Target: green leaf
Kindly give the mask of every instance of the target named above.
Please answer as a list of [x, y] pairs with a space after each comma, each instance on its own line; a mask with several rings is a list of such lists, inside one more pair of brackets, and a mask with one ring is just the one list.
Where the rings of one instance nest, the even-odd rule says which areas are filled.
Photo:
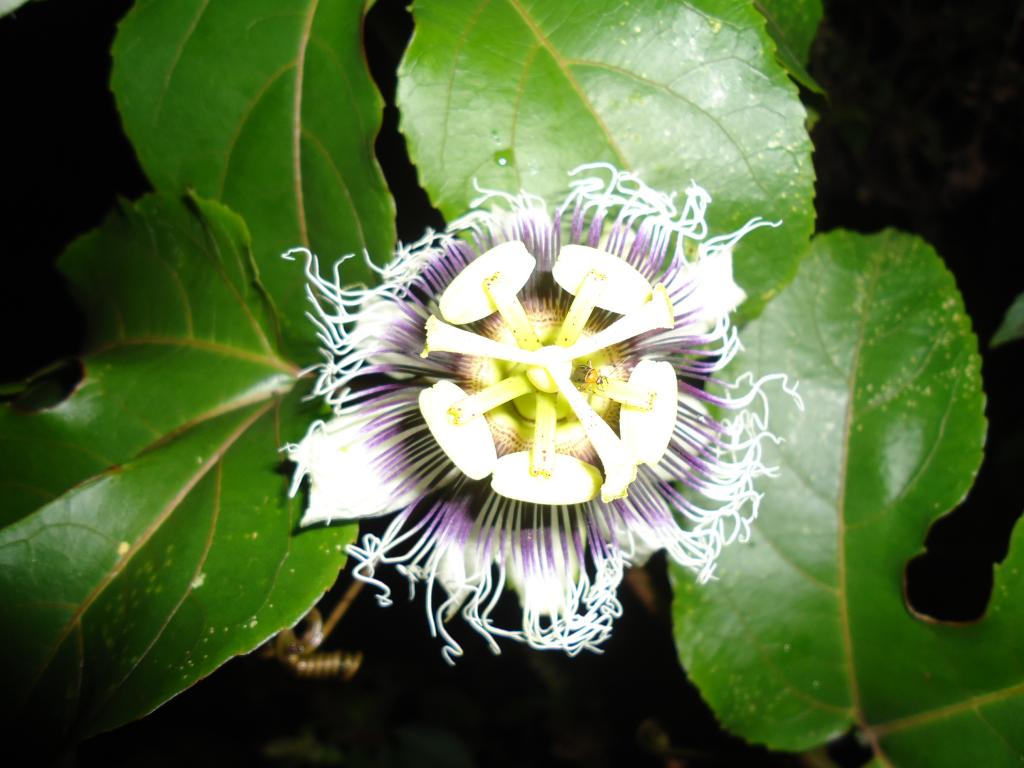
[[215, 202], [153, 196], [114, 212], [102, 227], [73, 244], [60, 263], [93, 322], [83, 362], [84, 378], [67, 400], [36, 412], [0, 408], [0, 485], [13, 510], [0, 534], [0, 633], [5, 639], [5, 706], [54, 745], [116, 726], [147, 713], [236, 654], [248, 652], [283, 627], [297, 622], [335, 579], [354, 529], [344, 526], [294, 535], [302, 504], [287, 499], [280, 446], [300, 437], [314, 413], [301, 403], [295, 368], [276, 353], [264, 297], [254, 279], [246, 229], [239, 218]]
[[994, 348], [1009, 342], [1024, 338], [1024, 293], [1021, 293], [1014, 301], [1007, 311], [1003, 321], [990, 341], [990, 346]]
[[816, 93], [825, 93], [821, 87], [805, 69], [809, 60], [811, 47], [822, 17], [822, 0], [755, 0], [755, 5], [767, 21], [767, 30], [775, 42], [777, 49], [776, 54], [779, 62], [797, 82]]
[[894, 232], [865, 236], [839, 231], [818, 237], [792, 285], [742, 334], [746, 351], [737, 358], [735, 371], [783, 372], [798, 380], [805, 407], [802, 412], [781, 392], [770, 397], [772, 431], [785, 439], [781, 446], [765, 445], [765, 461], [779, 467], [779, 478], [764, 483], [765, 495], [750, 543], [728, 548], [721, 557], [717, 581], [702, 587], [676, 571], [675, 627], [679, 653], [687, 670], [726, 727], [751, 740], [788, 751], [808, 749], [857, 725], [875, 748], [880, 765], [909, 766], [1017, 765], [1024, 747], [1018, 725], [1024, 713], [1024, 638], [1018, 618], [1024, 607], [1024, 527], [1018, 526], [1010, 557], [998, 570], [993, 600], [985, 619], [971, 626], [947, 626], [914, 618], [904, 601], [903, 582], [906, 564], [921, 551], [929, 525], [964, 498], [980, 463], [986, 427], [977, 343], [953, 279], [933, 250], [917, 238]]
[[[303, 361], [310, 358], [313, 340], [305, 320], [304, 283], [279, 255], [290, 247], [307, 245], [327, 260], [366, 249], [378, 259], [387, 259], [394, 244], [394, 207], [372, 150], [381, 121], [382, 101], [368, 73], [361, 43], [362, 2], [321, 3], [317, 0], [253, 0], [241, 4], [186, 0], [174, 3], [139, 1], [122, 22], [113, 49], [112, 85], [125, 127], [145, 171], [156, 189], [177, 194], [188, 188], [228, 204], [245, 218], [252, 230], [261, 279], [279, 311], [288, 350], [300, 350]], [[360, 258], [349, 263], [353, 281], [371, 276]]]
[[353, 527], [331, 528], [294, 536], [302, 504], [285, 499], [286, 478], [274, 472], [282, 433], [301, 432], [293, 396], [284, 405], [276, 398], [204, 421], [177, 439], [85, 482], [21, 522], [0, 531], [0, 628], [5, 638], [7, 658], [17, 660], [5, 673], [5, 694], [22, 719], [42, 723], [52, 738], [68, 732], [78, 739], [114, 727], [148, 713], [237, 654], [248, 652], [306, 613], [336, 577], [345, 560], [344, 546], [352, 540]]
[[793, 275], [813, 225], [813, 174], [804, 111], [793, 85], [775, 61], [762, 18], [749, 2], [718, 0], [668, 4], [650, 0], [552, 4], [536, 0], [498, 0], [490, 4], [466, 0], [417, 0], [414, 6], [416, 32], [400, 70], [398, 96], [404, 135], [431, 200], [450, 218], [465, 211], [475, 194], [473, 184], [509, 191], [524, 189], [556, 202], [568, 188], [567, 172], [582, 163], [606, 161], [637, 172], [646, 183], [665, 191], [682, 191], [693, 178], [715, 197], [708, 216], [713, 233], [732, 231], [756, 215], [785, 221], [780, 230], [755, 232], [736, 248], [736, 277], [752, 298], [744, 305], [751, 315]]
[[287, 392], [294, 383], [298, 368], [277, 354], [265, 298], [255, 282], [246, 227], [239, 217], [217, 204], [192, 197], [186, 201], [150, 196], [133, 206], [125, 204], [109, 216], [103, 226], [74, 242], [59, 262], [89, 320], [83, 378], [68, 399], [51, 408], [27, 412], [11, 407], [0, 409], [0, 485], [6, 498], [0, 524], [9, 523], [56, 497], [76, 483], [164, 441], [206, 419]]

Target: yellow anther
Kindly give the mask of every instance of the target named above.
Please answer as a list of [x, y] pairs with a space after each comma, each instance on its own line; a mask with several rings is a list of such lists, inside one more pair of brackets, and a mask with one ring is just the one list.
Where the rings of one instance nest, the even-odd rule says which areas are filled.
[[613, 253], [583, 245], [572, 244], [562, 247], [552, 270], [552, 276], [557, 284], [575, 296], [584, 284], [587, 273], [597, 272], [606, 278], [608, 289], [600, 294], [595, 301], [596, 306], [618, 314], [628, 314], [643, 305], [651, 295], [651, 286], [648, 280], [634, 267]]
[[675, 427], [678, 404], [678, 384], [673, 366], [667, 361], [644, 360], [637, 364], [630, 377], [629, 385], [657, 393], [652, 407], [643, 409], [625, 405], [620, 409], [620, 434], [624, 443], [629, 446], [640, 462], [653, 465], [658, 463], [668, 448]]
[[439, 298], [439, 312], [447, 322], [458, 325], [474, 322], [494, 313], [497, 309], [493, 300], [484, 289], [484, 282], [496, 273], [500, 272], [509, 291], [514, 295], [527, 283], [537, 262], [521, 241], [509, 241], [490, 249], [469, 263], [451, 282]]
[[448, 415], [449, 408], [456, 402], [465, 398], [467, 394], [451, 381], [442, 380], [420, 392], [418, 402], [420, 411], [432, 435], [439, 446], [458, 468], [471, 479], [481, 479], [491, 473], [497, 458], [493, 437], [485, 420], [480, 418], [458, 425], [453, 424]]

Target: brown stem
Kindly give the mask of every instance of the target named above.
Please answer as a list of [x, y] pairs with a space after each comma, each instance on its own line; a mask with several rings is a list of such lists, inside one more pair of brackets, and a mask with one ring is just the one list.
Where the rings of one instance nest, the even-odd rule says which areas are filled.
[[318, 645], [323, 643], [328, 637], [347, 611], [364, 586], [364, 582], [360, 580], [354, 579], [339, 601], [335, 606], [323, 625]]

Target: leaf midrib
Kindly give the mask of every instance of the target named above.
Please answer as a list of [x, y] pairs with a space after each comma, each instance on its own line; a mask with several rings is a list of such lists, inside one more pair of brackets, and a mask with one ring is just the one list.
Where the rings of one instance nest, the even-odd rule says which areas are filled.
[[136, 336], [121, 338], [98, 346], [89, 352], [89, 357], [135, 346], [167, 346], [197, 349], [262, 365], [297, 377], [301, 370], [294, 365], [276, 356], [264, 355], [217, 342], [191, 337], [159, 336]]
[[837, 597], [839, 604], [839, 618], [852, 707], [857, 723], [868, 739], [876, 758], [886, 766], [892, 765], [882, 750], [877, 735], [867, 723], [857, 677], [849, 612], [846, 555], [846, 522], [845, 515], [850, 446], [856, 400], [856, 386], [860, 368], [860, 360], [868, 321], [881, 269], [881, 259], [876, 255], [871, 261], [867, 284], [861, 298], [863, 309], [852, 356], [847, 384], [848, 396], [844, 421], [839, 468], [840, 472], [836, 498], [837, 516]]
[[[223, 462], [218, 460], [216, 464], [217, 471], [215, 481], [214, 498], [210, 524], [201, 554], [195, 567], [192, 576], [181, 596], [158, 628], [144, 650], [129, 667], [121, 679], [109, 686], [106, 695], [98, 699], [93, 708], [93, 712], [100, 712], [107, 705], [117, 692], [135, 673], [156, 645], [185, 602], [195, 589], [195, 582], [207, 562], [214, 540], [222, 508], [221, 499], [223, 476]], [[81, 661], [84, 667], [84, 655]]]
[[304, 79], [307, 50], [312, 31], [313, 22], [320, 0], [311, 0], [303, 25], [296, 56], [291, 133], [292, 146], [293, 184], [296, 201], [296, 210], [300, 241], [302, 245], [309, 246], [309, 238], [304, 203], [304, 195], [301, 166], [302, 160], [301, 140], [302, 136], [302, 110]]
[[247, 430], [273, 407], [276, 401], [272, 399], [260, 408], [255, 409], [252, 415], [243, 420], [211, 454], [203, 464], [189, 477], [178, 491], [144, 531], [78, 606], [57, 637], [51, 648], [32, 677], [21, 698], [22, 705], [26, 702], [41, 678], [70, 634], [80, 623], [83, 616], [136, 555], [160, 529], [164, 523], [212, 468], [220, 462], [224, 455]]
[[624, 153], [615, 140], [603, 119], [594, 106], [571, 70], [568, 62], [551, 42], [526, 10], [518, 0], [505, 0], [508, 4], [520, 17], [538, 43], [551, 57], [561, 71], [566, 80], [576, 93], [585, 108], [591, 115], [598, 126], [613, 153], [620, 168], [627, 169], [632, 167], [626, 158]]

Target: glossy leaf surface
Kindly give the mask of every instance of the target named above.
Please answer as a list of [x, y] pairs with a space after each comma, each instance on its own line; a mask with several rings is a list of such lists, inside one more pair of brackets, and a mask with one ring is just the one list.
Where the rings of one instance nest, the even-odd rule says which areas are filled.
[[0, 482], [6, 498], [2, 523], [8, 523], [61, 494], [77, 482], [124, 461], [203, 420], [289, 391], [298, 369], [277, 353], [266, 300], [257, 286], [244, 222], [222, 206], [195, 198], [186, 202], [149, 196], [134, 206], [124, 205], [109, 216], [104, 226], [74, 242], [59, 262], [89, 320], [82, 379], [68, 399], [36, 413], [10, 408], [0, 409], [0, 451], [5, 459]]
[[751, 314], [792, 276], [810, 233], [814, 216], [810, 146], [796, 89], [776, 62], [763, 19], [750, 3], [717, 0], [685, 3], [637, 2], [546, 3], [539, 0], [418, 0], [413, 7], [417, 28], [400, 70], [398, 99], [409, 150], [431, 199], [448, 218], [464, 212], [475, 195], [473, 184], [513, 192], [524, 189], [556, 202], [568, 188], [567, 172], [580, 164], [603, 161], [637, 172], [646, 183], [665, 191], [682, 191], [693, 178], [715, 198], [708, 217], [714, 234], [734, 230], [756, 215], [785, 221], [780, 230], [755, 232], [735, 249], [738, 280], [752, 297], [744, 309]]
[[[382, 262], [388, 260], [394, 239], [394, 207], [373, 153], [373, 143], [380, 126], [382, 101], [367, 71], [361, 43], [362, 3], [309, 0], [256, 0], [233, 3], [186, 0], [179, 2], [139, 2], [122, 22], [115, 42], [112, 85], [127, 133], [135, 147], [141, 164], [156, 189], [176, 194], [190, 188], [227, 204], [244, 217], [251, 228], [260, 276], [279, 311], [288, 350], [300, 350], [304, 363], [312, 359], [312, 337], [305, 322], [303, 284], [279, 255], [292, 246], [307, 245], [327, 260], [367, 250]], [[360, 260], [352, 260], [352, 280], [370, 275]]]
[[316, 414], [301, 402], [295, 367], [278, 356], [264, 297], [254, 278], [247, 231], [239, 218], [220, 205], [192, 197], [184, 201], [153, 196], [113, 213], [103, 227], [74, 243], [60, 263], [93, 321], [80, 384], [65, 401], [36, 412], [0, 409], [0, 485], [11, 504], [0, 537], [0, 630], [7, 639], [5, 703], [55, 744], [115, 726], [145, 714], [237, 654], [250, 651], [277, 630], [298, 620], [336, 578], [353, 531], [346, 526], [294, 535], [302, 502], [287, 500], [280, 445], [299, 438]]
[[786, 442], [765, 448], [767, 463], [779, 466], [780, 476], [763, 484], [764, 499], [750, 544], [730, 547], [721, 557], [717, 581], [702, 587], [676, 572], [675, 622], [678, 647], [685, 666], [725, 725], [743, 737], [781, 749], [804, 750], [857, 725], [864, 731], [882, 765], [917, 766], [1012, 765], [1021, 760], [1020, 719], [1024, 714], [1024, 637], [1018, 620], [1024, 601], [1020, 574], [1024, 548], [1020, 526], [1007, 561], [998, 568], [992, 603], [984, 620], [969, 626], [944, 626], [913, 616], [903, 597], [904, 567], [922, 548], [929, 525], [959, 502], [971, 484], [981, 458], [985, 427], [977, 343], [952, 278], [932, 249], [916, 238], [892, 232], [869, 236], [837, 232], [818, 237], [796, 280], [742, 335], [746, 348], [733, 369], [785, 373], [797, 380], [806, 407], [801, 413], [786, 394], [771, 393], [771, 428]]

